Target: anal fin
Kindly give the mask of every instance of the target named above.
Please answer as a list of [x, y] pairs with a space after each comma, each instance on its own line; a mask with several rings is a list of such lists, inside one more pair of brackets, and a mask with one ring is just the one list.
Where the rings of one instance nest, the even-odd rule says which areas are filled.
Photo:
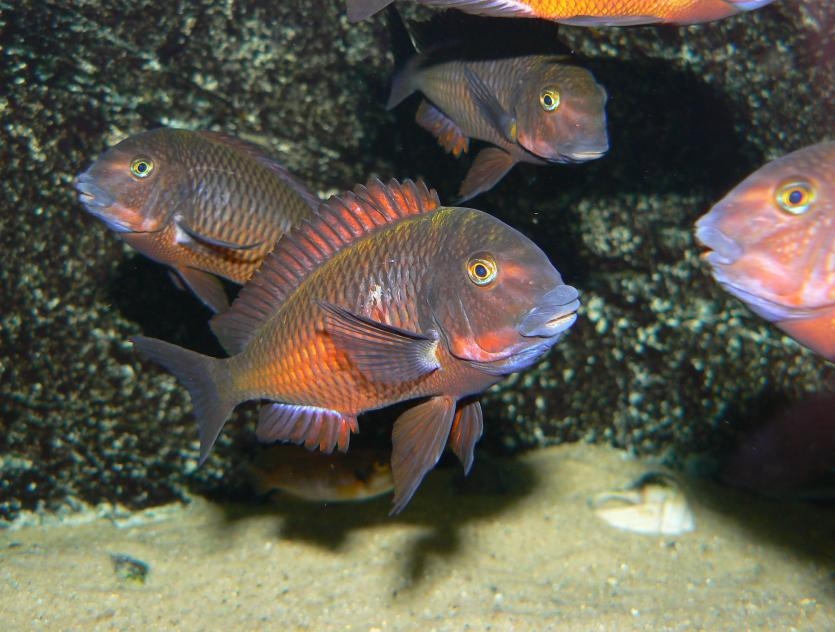
[[481, 406], [478, 399], [468, 403], [460, 405], [455, 414], [448, 442], [450, 449], [457, 455], [463, 466], [465, 475], [469, 473], [474, 459], [474, 448], [483, 431], [483, 418]]
[[228, 299], [222, 284], [218, 278], [206, 272], [192, 268], [185, 267], [176, 269], [177, 274], [193, 293], [210, 309], [215, 313], [219, 313], [225, 311], [229, 306]]
[[318, 407], [280, 403], [272, 403], [262, 407], [259, 413], [259, 420], [256, 431], [257, 438], [263, 442], [282, 441], [303, 444], [310, 450], [318, 449], [322, 452], [329, 453], [336, 448], [343, 452], [347, 450], [351, 433], [359, 432], [355, 416], [347, 416], [335, 411]]
[[416, 119], [417, 124], [427, 130], [437, 138], [439, 144], [448, 152], [457, 157], [468, 151], [469, 139], [455, 122], [424, 99], [417, 110]]
[[516, 161], [509, 153], [496, 147], [489, 147], [482, 150], [477, 156], [459, 190], [459, 203], [468, 200], [493, 187], [514, 165]]
[[392, 470], [395, 489], [391, 514], [397, 514], [405, 507], [428, 471], [433, 468], [439, 459], [447, 442], [455, 413], [455, 399], [448, 396], [436, 396], [407, 410], [395, 422], [392, 434]]

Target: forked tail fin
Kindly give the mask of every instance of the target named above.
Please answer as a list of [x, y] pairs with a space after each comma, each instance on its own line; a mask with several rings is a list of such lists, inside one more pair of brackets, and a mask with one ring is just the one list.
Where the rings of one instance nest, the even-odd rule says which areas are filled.
[[150, 360], [163, 366], [177, 377], [189, 391], [197, 420], [200, 443], [200, 464], [205, 461], [223, 426], [239, 401], [231, 387], [231, 377], [224, 360], [203, 355], [160, 340], [136, 335], [131, 341], [139, 352]]

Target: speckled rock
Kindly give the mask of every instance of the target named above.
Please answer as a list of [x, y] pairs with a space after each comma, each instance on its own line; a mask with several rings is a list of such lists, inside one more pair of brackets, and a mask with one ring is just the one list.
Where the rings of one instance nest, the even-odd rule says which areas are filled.
[[[245, 407], [227, 427], [209, 463], [197, 469], [197, 441], [187, 395], [165, 371], [137, 359], [126, 339], [140, 331], [210, 353], [220, 352], [206, 325], [208, 313], [169, 283], [163, 270], [130, 251], [80, 208], [71, 181], [101, 150], [134, 132], [161, 125], [220, 129], [258, 140], [324, 196], [371, 176], [424, 177], [451, 200], [470, 159], [454, 160], [411, 122], [414, 102], [388, 113], [383, 106], [393, 62], [384, 18], [349, 26], [341, 2], [279, 1], [70, 2], [64, 9], [38, 2], [0, 3], [0, 192], [0, 243], [3, 249], [0, 294], [0, 519], [12, 519], [22, 510], [59, 510], [103, 502], [134, 509], [185, 497], [188, 491], [217, 495], [236, 493], [242, 480], [239, 467], [253, 447], [253, 409]], [[471, 204], [496, 214], [536, 238], [583, 297], [584, 313], [569, 335], [540, 366], [493, 389], [486, 399], [487, 448], [519, 448], [583, 438], [671, 456], [723, 446], [737, 429], [753, 425], [774, 402], [795, 399], [832, 381], [835, 371], [723, 294], [701, 266], [691, 232], [692, 222], [735, 183], [768, 159], [832, 134], [835, 8], [823, 2], [777, 2], [763, 10], [698, 28], [549, 29], [581, 55], [608, 90], [612, 152], [600, 161], [570, 168], [519, 166], [496, 189]]]

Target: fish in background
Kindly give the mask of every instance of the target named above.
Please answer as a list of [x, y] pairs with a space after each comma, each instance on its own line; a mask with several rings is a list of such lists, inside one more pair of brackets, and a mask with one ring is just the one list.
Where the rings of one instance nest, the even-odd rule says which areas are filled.
[[448, 443], [468, 472], [483, 425], [480, 405], [474, 396], [509, 374], [525, 369], [548, 351], [574, 322], [579, 304], [577, 291], [566, 284], [541, 249], [520, 233], [487, 213], [470, 209], [441, 207], [436, 193], [421, 183], [373, 180], [321, 205], [318, 216], [285, 235], [227, 312], [212, 318], [211, 327], [231, 357], [224, 359], [208, 357], [156, 339], [137, 337], [132, 342], [143, 355], [172, 371], [189, 390], [198, 421], [201, 463], [206, 459], [225, 422], [239, 403], [250, 400], [270, 400], [261, 410], [256, 435], [260, 440], [302, 443], [309, 449], [346, 451], [360, 413], [400, 402], [418, 400], [395, 421], [392, 436], [393, 514], [403, 509], [428, 471], [435, 465]]
[[468, 150], [470, 139], [478, 139], [493, 144], [477, 155], [459, 191], [461, 202], [492, 188], [517, 162], [538, 164], [577, 163], [600, 158], [609, 148], [605, 113], [606, 93], [589, 71], [571, 63], [568, 57], [552, 55], [527, 55], [488, 60], [458, 60], [433, 63], [429, 55], [416, 55], [395, 77], [387, 106], [390, 110], [417, 90], [425, 96], [417, 111], [416, 122], [435, 136], [442, 147], [457, 157]]
[[354, 449], [347, 453], [317, 454], [295, 445], [280, 444], [266, 448], [247, 468], [257, 495], [264, 496], [276, 490], [302, 500], [314, 502], [353, 502], [371, 499], [391, 491], [394, 486], [388, 455], [385, 451], [370, 449]]
[[[570, 25], [591, 27], [643, 25], [656, 23], [693, 24], [716, 20], [759, 8], [771, 3], [772, 0], [544, 0], [412, 0], [424, 5], [441, 8], [454, 8], [467, 13], [494, 17], [547, 19]], [[353, 22], [360, 21], [380, 11], [394, 0], [347, 0], [348, 19]]]
[[741, 439], [737, 448], [726, 460], [721, 474], [723, 481], [731, 485], [769, 496], [787, 496], [814, 499], [835, 499], [835, 400], [835, 393], [820, 393], [809, 396], [805, 399], [781, 410], [764, 424]]
[[292, 226], [313, 215], [320, 201], [305, 185], [269, 156], [264, 148], [233, 136], [217, 132], [162, 128], [136, 134], [111, 147], [86, 171], [78, 176], [75, 184], [80, 200], [88, 212], [100, 219], [123, 240], [145, 256], [170, 267], [203, 303], [215, 312], [224, 311], [229, 305], [220, 277], [241, 285], [249, 279], [279, 238]]
[[710, 250], [702, 256], [710, 264], [714, 278], [728, 292], [745, 303], [755, 313], [773, 323], [797, 341], [830, 361], [835, 363], [835, 142], [829, 141], [803, 148], [766, 164], [747, 178], [729, 193], [696, 223], [696, 238]]

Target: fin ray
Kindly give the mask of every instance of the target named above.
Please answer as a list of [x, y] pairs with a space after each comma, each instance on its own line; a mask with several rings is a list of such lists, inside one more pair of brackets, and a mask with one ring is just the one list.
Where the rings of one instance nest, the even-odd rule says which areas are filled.
[[437, 138], [439, 144], [448, 152], [457, 157], [469, 150], [469, 139], [455, 122], [434, 106], [423, 100], [417, 110], [416, 117], [417, 124], [427, 130]]
[[220, 279], [210, 273], [190, 267], [175, 268], [180, 278], [191, 291], [196, 296], [210, 309], [216, 314], [225, 311], [229, 306], [228, 299]]
[[474, 459], [474, 448], [483, 433], [483, 416], [481, 407], [478, 399], [467, 403], [461, 404], [456, 411], [449, 437], [448, 446], [457, 455], [463, 466], [465, 475], [469, 473]]
[[496, 147], [489, 147], [482, 150], [476, 157], [459, 190], [459, 202], [465, 201], [493, 187], [516, 163], [515, 159], [507, 152]]
[[302, 444], [311, 451], [317, 448], [322, 452], [329, 453], [336, 448], [343, 452], [347, 450], [351, 433], [358, 432], [356, 417], [347, 416], [335, 411], [318, 407], [280, 403], [272, 403], [261, 407], [256, 432], [257, 437], [261, 442], [283, 441]]

